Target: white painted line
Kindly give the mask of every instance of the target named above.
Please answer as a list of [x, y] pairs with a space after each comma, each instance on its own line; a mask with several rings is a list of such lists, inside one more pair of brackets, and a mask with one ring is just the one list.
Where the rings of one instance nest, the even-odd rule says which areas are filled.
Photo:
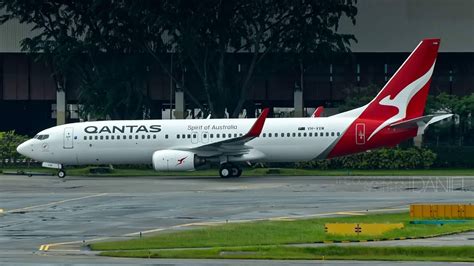
[[73, 201], [76, 201], [89, 198], [105, 196], [109, 193], [100, 193], [102, 194], [98, 194], [90, 195], [82, 197], [69, 199], [58, 201], [48, 203], [44, 204], [36, 205], [22, 208], [14, 209], [6, 211], [6, 213], [18, 212], [19, 211], [24, 211], [41, 208], [44, 207], [48, 207], [54, 205], [60, 204]]

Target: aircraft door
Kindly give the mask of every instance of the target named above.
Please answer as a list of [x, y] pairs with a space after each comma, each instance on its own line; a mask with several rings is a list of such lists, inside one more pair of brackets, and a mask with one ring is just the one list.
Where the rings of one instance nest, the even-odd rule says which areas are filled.
[[357, 145], [364, 145], [366, 140], [365, 129], [365, 124], [363, 123], [357, 123], [355, 129], [355, 141]]
[[64, 129], [63, 142], [63, 148], [66, 149], [72, 149], [73, 147], [73, 129], [72, 127], [68, 127]]
[[209, 136], [208, 132], [202, 132], [202, 133], [201, 137], [202, 135], [201, 141], [202, 139], [202, 143], [208, 143], [209, 141]]

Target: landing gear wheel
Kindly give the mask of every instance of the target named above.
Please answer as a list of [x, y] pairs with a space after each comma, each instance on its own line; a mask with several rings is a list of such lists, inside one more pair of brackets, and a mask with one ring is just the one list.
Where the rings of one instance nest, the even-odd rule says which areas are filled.
[[240, 177], [242, 173], [242, 169], [240, 169], [240, 168], [236, 166], [232, 166], [231, 171], [232, 171], [232, 175], [230, 176], [235, 177]]
[[220, 168], [219, 173], [222, 178], [226, 178], [231, 177], [232, 171], [231, 173], [231, 168], [227, 165], [222, 165]]
[[57, 174], [59, 178], [63, 178], [66, 177], [66, 172], [63, 170], [59, 170]]

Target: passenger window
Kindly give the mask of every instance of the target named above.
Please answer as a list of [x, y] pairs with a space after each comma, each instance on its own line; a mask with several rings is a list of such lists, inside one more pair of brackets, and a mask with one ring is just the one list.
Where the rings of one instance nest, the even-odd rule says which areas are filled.
[[193, 138], [197, 138], [197, 135], [195, 134], [193, 134]]
[[94, 139], [97, 140], [98, 140], [98, 136], [94, 136]]
[[166, 134], [165, 137], [165, 139], [168, 139], [168, 134]]
[[230, 139], [232, 136], [232, 134], [229, 133], [228, 136]]
[[239, 136], [243, 136], [242, 132], [241, 134], [240, 132]]
[[296, 137], [296, 133], [292, 133], [292, 136], [295, 137]]
[[135, 135], [135, 139], [138, 139], [140, 137], [137, 135]]
[[290, 137], [292, 135], [289, 133], [287, 133], [287, 137]]
[[284, 137], [284, 133], [281, 133], [281, 137]]
[[109, 136], [107, 134], [105, 137], [106, 140], [109, 140]]
[[216, 138], [220, 138], [220, 134], [216, 134]]
[[92, 140], [94, 138], [91, 136], [89, 136], [89, 140]]
[[203, 137], [204, 139], [207, 138], [207, 134], [203, 134]]
[[178, 133], [176, 137], [178, 140], [180, 137], [180, 135]]
[[141, 135], [141, 138], [144, 139], [145, 139], [145, 135]]
[[155, 135], [153, 135], [153, 139], [156, 139], [157, 136]]
[[129, 139], [132, 139], [134, 137], [131, 135], [129, 135]]
[[321, 138], [324, 134], [323, 132], [320, 132], [320, 133]]
[[278, 133], [274, 133], [274, 136], [277, 137], [278, 137]]
[[262, 133], [264, 134], [261, 136], [266, 137], [266, 133]]
[[329, 132], [326, 132], [326, 137], [328, 137], [329, 136]]
[[306, 131], [304, 134], [303, 132], [303, 136], [306, 137], [307, 135]]
[[111, 138], [111, 140], [114, 140], [114, 135], [112, 135]]
[[340, 136], [340, 132], [337, 132], [337, 136]]
[[237, 133], [234, 133], [234, 138], [236, 138], [238, 136]]
[[336, 134], [333, 132], [331, 132], [331, 136], [334, 136]]
[[298, 136], [299, 137], [301, 137], [301, 133], [299, 131]]
[[312, 132], [310, 132], [309, 135], [309, 137], [312, 137]]
[[269, 132], [268, 137], [272, 137], [272, 133], [270, 133]]
[[188, 133], [187, 138], [191, 139], [191, 134], [189, 134]]
[[84, 140], [87, 140], [87, 136], [84, 136]]
[[127, 139], [125, 134], [124, 136], [123, 134], [123, 138], [121, 139], [126, 140]]
[[182, 138], [185, 139], [186, 137], [186, 135], [184, 134], [182, 134]]
[[120, 140], [120, 135], [118, 135], [117, 138], [117, 140]]
[[147, 139], [150, 139], [152, 137], [149, 135], [147, 135]]

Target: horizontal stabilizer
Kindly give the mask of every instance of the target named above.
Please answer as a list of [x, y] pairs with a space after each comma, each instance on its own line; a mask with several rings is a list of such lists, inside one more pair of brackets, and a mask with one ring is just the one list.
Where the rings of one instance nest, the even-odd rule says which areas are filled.
[[431, 124], [435, 123], [447, 118], [451, 117], [453, 114], [444, 114], [442, 115], [430, 115], [414, 118], [412, 119], [394, 123], [389, 126], [392, 128], [411, 128], [418, 127], [418, 135], [423, 134], [424, 130]]

